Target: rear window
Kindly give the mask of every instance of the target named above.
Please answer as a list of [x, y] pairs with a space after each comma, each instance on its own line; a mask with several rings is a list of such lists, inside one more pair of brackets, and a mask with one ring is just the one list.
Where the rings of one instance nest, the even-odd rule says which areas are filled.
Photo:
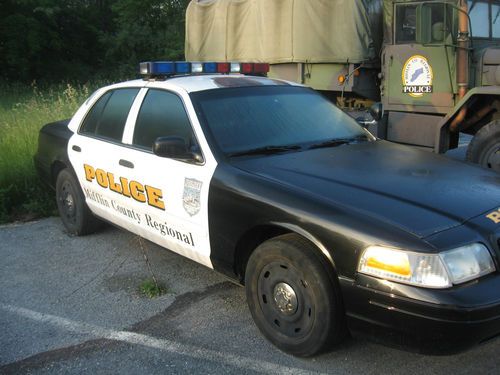
[[131, 106], [140, 88], [128, 88], [126, 89], [119, 89], [110, 91], [106, 93], [97, 101], [89, 112], [80, 129], [80, 133], [91, 135], [120, 142], [122, 138], [125, 125]]

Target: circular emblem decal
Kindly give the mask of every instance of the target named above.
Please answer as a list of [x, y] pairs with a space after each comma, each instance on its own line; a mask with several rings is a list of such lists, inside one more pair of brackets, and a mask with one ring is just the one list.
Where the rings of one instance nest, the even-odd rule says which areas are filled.
[[433, 92], [433, 85], [432, 87], [433, 75], [432, 68], [425, 57], [418, 55], [414, 55], [408, 59], [404, 65], [402, 73], [403, 93], [406, 93], [413, 97], [422, 97], [424, 94]]

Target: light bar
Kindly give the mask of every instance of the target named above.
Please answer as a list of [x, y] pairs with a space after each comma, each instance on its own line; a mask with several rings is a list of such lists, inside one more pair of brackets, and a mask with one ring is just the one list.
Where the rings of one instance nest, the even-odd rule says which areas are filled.
[[214, 73], [220, 73], [224, 74], [235, 73], [261, 75], [266, 75], [269, 71], [269, 63], [250, 63], [228, 62], [188, 62], [178, 61], [174, 62], [170, 61], [155, 61], [153, 62], [141, 62], [139, 66], [139, 71], [142, 76], [165, 76], [189, 74]]

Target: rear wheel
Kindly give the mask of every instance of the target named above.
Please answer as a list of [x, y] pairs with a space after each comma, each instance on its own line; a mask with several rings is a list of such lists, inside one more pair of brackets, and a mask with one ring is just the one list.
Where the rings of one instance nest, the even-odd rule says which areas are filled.
[[296, 356], [310, 356], [327, 349], [333, 344], [340, 341], [345, 335], [344, 314], [338, 285], [318, 254], [316, 248], [306, 240], [294, 234], [287, 234], [264, 242], [253, 252], [248, 262], [245, 276], [247, 300], [251, 312], [256, 324], [266, 338], [282, 350]]
[[56, 198], [58, 210], [63, 223], [69, 234], [78, 236], [88, 234], [94, 232], [101, 225], [101, 221], [93, 215], [86, 204], [84, 195], [75, 176], [66, 168], [59, 172], [56, 182]]
[[469, 145], [467, 151], [467, 160], [500, 173], [500, 120], [495, 120], [480, 129], [475, 135]]

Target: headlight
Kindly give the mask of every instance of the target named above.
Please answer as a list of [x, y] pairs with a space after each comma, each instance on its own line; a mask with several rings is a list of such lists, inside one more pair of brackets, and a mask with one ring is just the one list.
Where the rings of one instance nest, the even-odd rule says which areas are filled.
[[481, 276], [495, 271], [495, 267], [488, 249], [483, 245], [479, 243], [475, 243], [470, 245], [465, 246], [441, 253], [440, 255], [447, 267], [453, 283], [456, 284], [462, 283]]
[[493, 261], [487, 248], [483, 244], [476, 243], [437, 254], [425, 254], [378, 246], [371, 246], [365, 249], [361, 257], [358, 267], [358, 272], [394, 281], [431, 288], [446, 288], [481, 276], [495, 271]]

